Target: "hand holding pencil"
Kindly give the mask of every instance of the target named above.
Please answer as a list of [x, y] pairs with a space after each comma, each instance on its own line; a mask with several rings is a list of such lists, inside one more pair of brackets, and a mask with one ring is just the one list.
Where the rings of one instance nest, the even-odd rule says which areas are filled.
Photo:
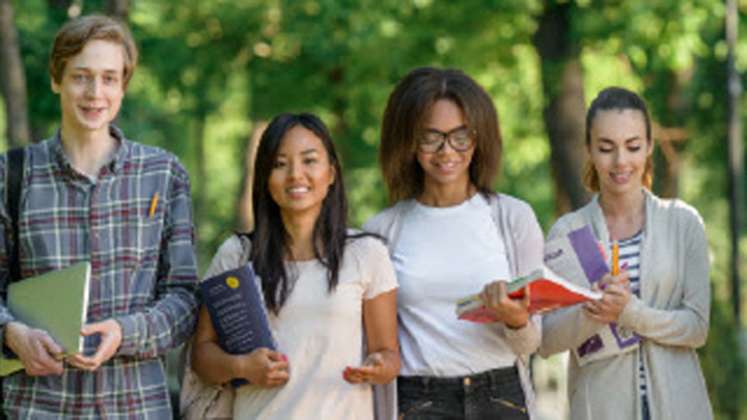
[[611, 272], [603, 277], [600, 281], [598, 287], [596, 283], [593, 288], [603, 290], [603, 297], [598, 301], [591, 301], [586, 303], [584, 307], [586, 313], [593, 319], [601, 323], [607, 323], [616, 322], [620, 314], [630, 299], [630, 293], [628, 275], [623, 265], [622, 271], [619, 263], [620, 253], [618, 241], [614, 240], [612, 244], [611, 257]]

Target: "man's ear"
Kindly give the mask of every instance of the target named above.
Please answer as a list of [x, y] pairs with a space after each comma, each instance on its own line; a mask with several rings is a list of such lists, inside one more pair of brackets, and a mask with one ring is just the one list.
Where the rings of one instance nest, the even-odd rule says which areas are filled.
[[59, 94], [61, 89], [60, 88], [59, 84], [53, 79], [50, 82], [51, 87], [52, 91], [56, 94]]

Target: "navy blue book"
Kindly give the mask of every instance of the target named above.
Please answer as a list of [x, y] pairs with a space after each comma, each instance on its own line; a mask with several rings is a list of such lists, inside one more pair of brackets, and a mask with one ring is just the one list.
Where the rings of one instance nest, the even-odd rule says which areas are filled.
[[[269, 325], [266, 309], [251, 265], [246, 265], [237, 269], [230, 270], [205, 280], [199, 284], [202, 301], [206, 306], [210, 315], [213, 326], [218, 336], [220, 347], [229, 354], [247, 354], [258, 348], [264, 347], [275, 350], [275, 345]], [[230, 381], [235, 388], [248, 383], [245, 379], [237, 378]]]

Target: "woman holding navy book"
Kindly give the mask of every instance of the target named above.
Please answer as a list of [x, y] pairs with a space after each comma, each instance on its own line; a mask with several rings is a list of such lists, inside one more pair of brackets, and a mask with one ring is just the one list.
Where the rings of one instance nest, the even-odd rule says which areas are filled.
[[[250, 383], [236, 389], [232, 417], [239, 419], [291, 419], [300, 418], [339, 419], [373, 419], [372, 384], [386, 384], [396, 377], [400, 364], [396, 328], [396, 279], [385, 247], [378, 238], [347, 230], [347, 205], [340, 165], [327, 129], [317, 117], [309, 114], [281, 114], [272, 121], [262, 136], [257, 154], [252, 203], [257, 227], [251, 234], [231, 237], [220, 247], [206, 275], [211, 276], [240, 266], [249, 261], [260, 278], [272, 332], [277, 342], [277, 351], [262, 348], [245, 355], [229, 355], [221, 349], [207, 309], [201, 309], [192, 352], [192, 368], [205, 382], [222, 385], [235, 378], [247, 379]], [[367, 344], [367, 354], [363, 347], [364, 337]]]
[[586, 145], [590, 158], [585, 175], [586, 186], [597, 193], [586, 206], [560, 218], [550, 231], [548, 241], [585, 225], [591, 225], [598, 239], [610, 250], [617, 243], [621, 274], [607, 276], [601, 280], [604, 294], [601, 300], [557, 310], [543, 317], [542, 356], [572, 349], [569, 363], [568, 386], [571, 416], [575, 420], [637, 419], [650, 420], [687, 419], [712, 419], [712, 411], [695, 349], [705, 344], [709, 326], [710, 296], [708, 246], [701, 217], [695, 209], [679, 200], [663, 200], [651, 193], [653, 143], [650, 118], [644, 101], [634, 93], [622, 88], [612, 87], [602, 90], [591, 104], [586, 116]]
[[[386, 237], [399, 282], [398, 313], [403, 368], [397, 382], [399, 413], [404, 419], [526, 419], [532, 415], [532, 389], [526, 374], [526, 357], [538, 348], [540, 341], [540, 324], [527, 310], [528, 300], [513, 300], [507, 297], [505, 282], [542, 266], [543, 235], [533, 211], [528, 204], [510, 196], [492, 192], [501, 157], [501, 140], [496, 110], [490, 97], [474, 80], [459, 70], [430, 68], [418, 68], [405, 75], [390, 95], [382, 123], [380, 162], [393, 206], [385, 210], [366, 223], [365, 229]], [[481, 291], [484, 304], [494, 310], [498, 322], [486, 324], [473, 323], [457, 319], [455, 310], [458, 299]]]

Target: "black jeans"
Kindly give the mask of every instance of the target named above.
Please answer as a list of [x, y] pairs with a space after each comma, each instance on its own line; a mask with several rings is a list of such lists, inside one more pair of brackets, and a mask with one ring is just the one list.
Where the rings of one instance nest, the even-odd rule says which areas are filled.
[[463, 377], [397, 377], [399, 419], [406, 420], [460, 419], [469, 420], [487, 420], [494, 419], [525, 420], [529, 419], [525, 403], [525, 399], [516, 367], [508, 367]]

